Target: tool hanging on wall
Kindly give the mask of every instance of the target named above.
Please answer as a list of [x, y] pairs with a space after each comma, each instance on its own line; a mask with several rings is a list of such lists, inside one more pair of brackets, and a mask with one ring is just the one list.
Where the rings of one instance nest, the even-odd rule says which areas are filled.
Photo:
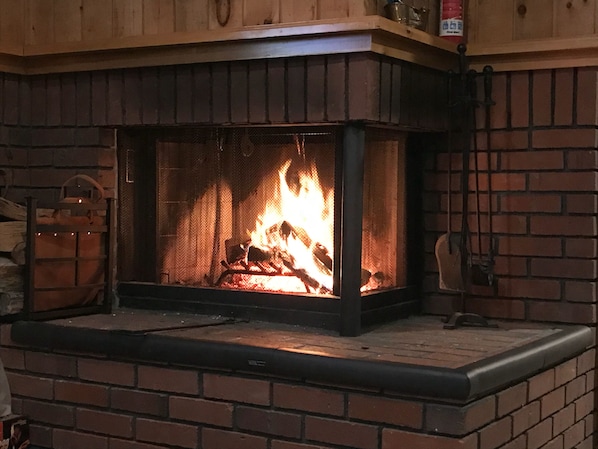
[[[493, 235], [490, 236], [490, 250], [487, 258], [482, 257], [481, 253], [482, 249], [480, 209], [480, 197], [477, 134], [476, 108], [480, 103], [477, 98], [477, 79], [478, 73], [474, 70], [467, 70], [466, 47], [463, 43], [458, 46], [460, 68], [459, 75], [460, 86], [457, 98], [449, 103], [449, 126], [452, 126], [452, 120], [455, 119], [460, 122], [462, 149], [461, 196], [462, 207], [461, 228], [458, 240], [458, 251], [460, 263], [460, 277], [449, 277], [445, 274], [451, 271], [445, 266], [441, 266], [442, 259], [438, 257], [440, 277], [439, 288], [450, 291], [460, 292], [461, 298], [461, 311], [454, 313], [447, 321], [444, 327], [448, 330], [463, 326], [490, 327], [495, 327], [480, 315], [466, 312], [466, 297], [469, 292], [471, 285], [479, 285], [484, 280], [483, 285], [492, 285], [493, 279], [494, 252]], [[472, 145], [474, 158], [475, 204], [477, 243], [477, 258], [473, 258], [473, 248], [469, 223], [469, 196], [470, 160]], [[492, 82], [485, 79], [485, 95], [484, 104], [488, 102], [486, 109], [486, 131], [488, 136], [490, 132], [488, 117], [489, 107], [493, 104], [490, 98], [491, 90], [487, 86]], [[488, 155], [487, 175], [490, 180], [490, 148], [487, 144]], [[489, 200], [488, 221], [491, 230], [491, 201]], [[485, 76], [490, 77], [491, 73], [489, 69], [485, 69]], [[489, 181], [488, 188], [488, 196], [491, 197], [491, 185]], [[452, 162], [449, 157], [449, 168]], [[449, 198], [451, 192], [449, 186]]]

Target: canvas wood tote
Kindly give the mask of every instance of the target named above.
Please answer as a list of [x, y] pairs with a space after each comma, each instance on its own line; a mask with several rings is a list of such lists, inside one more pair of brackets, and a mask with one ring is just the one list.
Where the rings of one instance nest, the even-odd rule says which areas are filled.
[[[94, 301], [102, 288], [100, 284], [104, 282], [104, 255], [102, 234], [95, 232], [72, 232], [38, 232], [35, 237], [35, 254], [33, 311], [43, 311], [88, 304]], [[56, 209], [51, 217], [41, 217], [36, 220], [38, 224], [93, 226], [102, 225], [105, 219], [93, 211], [85, 215], [70, 215], [61, 209]], [[66, 180], [62, 187], [60, 203], [82, 203], [92, 201], [87, 198], [66, 196], [67, 186], [75, 181], [85, 181], [98, 191], [98, 197], [94, 202], [104, 201], [105, 192], [101, 185], [88, 175], [76, 175]], [[86, 260], [79, 260], [74, 258], [90, 258]], [[65, 259], [44, 261], [43, 259], [61, 259]]]

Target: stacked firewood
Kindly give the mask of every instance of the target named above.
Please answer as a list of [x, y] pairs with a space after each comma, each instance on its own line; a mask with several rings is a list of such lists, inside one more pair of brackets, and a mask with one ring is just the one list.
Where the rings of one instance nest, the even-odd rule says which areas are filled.
[[27, 215], [25, 207], [0, 196], [0, 316], [17, 313], [22, 310], [23, 304], [24, 271], [25, 257], [25, 243], [26, 237]]

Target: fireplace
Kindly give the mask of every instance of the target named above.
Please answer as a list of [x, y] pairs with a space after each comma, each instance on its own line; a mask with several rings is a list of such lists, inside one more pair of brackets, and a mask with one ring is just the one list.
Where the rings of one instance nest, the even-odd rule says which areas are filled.
[[[237, 319], [261, 319], [336, 329], [345, 335], [357, 335], [370, 325], [410, 314], [418, 308], [416, 274], [410, 265], [408, 254], [422, 252], [415, 226], [408, 227], [407, 215], [416, 224], [417, 209], [409, 210], [408, 195], [417, 196], [414, 181], [407, 178], [408, 168], [418, 161], [408, 149], [407, 131], [351, 123], [340, 125], [249, 127], [176, 127], [122, 129], [119, 140], [120, 173], [119, 288], [120, 305], [190, 311], [227, 316]], [[415, 255], [413, 267], [419, 266]]]

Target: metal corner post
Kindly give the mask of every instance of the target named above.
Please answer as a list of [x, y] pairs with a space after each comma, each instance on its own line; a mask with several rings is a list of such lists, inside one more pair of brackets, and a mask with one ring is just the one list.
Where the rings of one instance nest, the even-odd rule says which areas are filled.
[[341, 336], [358, 336], [361, 332], [361, 261], [363, 206], [363, 195], [365, 144], [365, 126], [357, 121], [345, 124], [343, 137], [341, 207], [341, 274], [340, 285], [341, 307], [340, 332]]

